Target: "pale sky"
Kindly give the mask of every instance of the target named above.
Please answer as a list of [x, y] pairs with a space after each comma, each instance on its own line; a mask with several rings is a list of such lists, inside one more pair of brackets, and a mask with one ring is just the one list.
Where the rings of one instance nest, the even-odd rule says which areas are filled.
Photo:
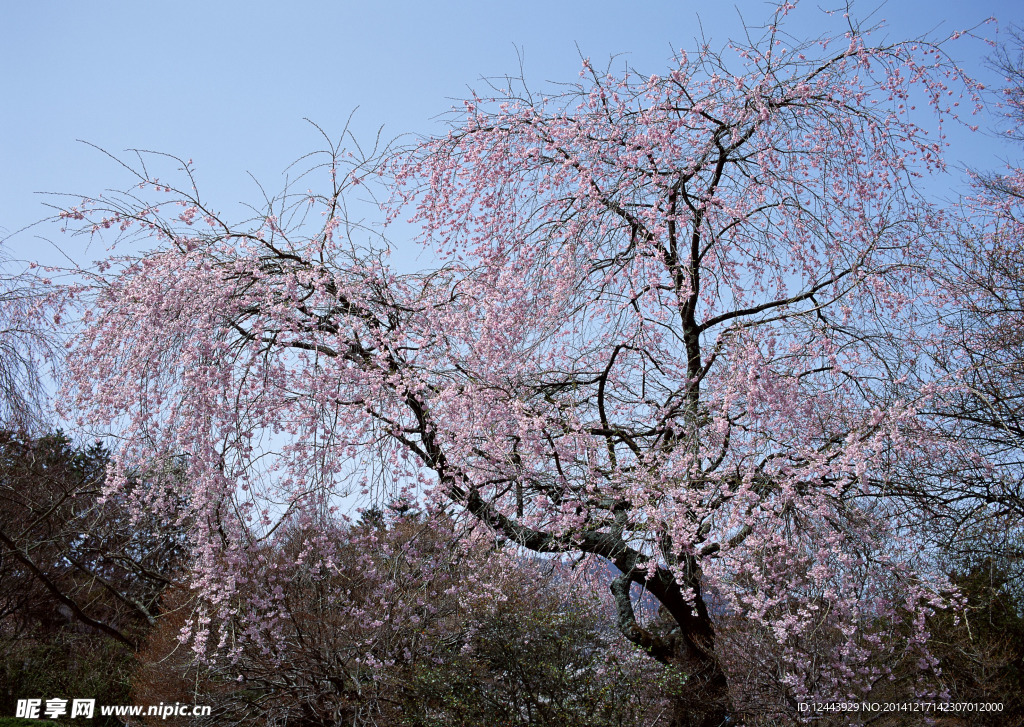
[[[126, 181], [115, 164], [80, 139], [119, 155], [128, 148], [145, 148], [194, 159], [202, 189], [222, 207], [259, 197], [248, 171], [273, 191], [280, 185], [282, 169], [318, 144], [316, 133], [302, 118], [309, 117], [335, 136], [356, 106], [355, 131], [366, 140], [382, 125], [385, 137], [443, 131], [437, 118], [485, 76], [519, 74], [519, 51], [530, 87], [577, 79], [581, 53], [601, 66], [614, 53], [643, 73], [661, 73], [674, 48], [692, 49], [701, 30], [718, 46], [741, 30], [740, 16], [755, 25], [768, 18], [769, 4], [755, 0], [717, 3], [710, 1], [521, 0], [515, 3], [454, 0], [311, 1], [213, 0], [74, 2], [0, 2], [0, 96], [6, 101], [0, 120], [0, 239], [48, 215], [41, 192], [97, 193]], [[888, 20], [887, 36], [893, 40], [926, 34], [944, 36], [996, 16], [999, 28], [1024, 21], [1024, 3], [1007, 0], [894, 0], [854, 5], [854, 16]], [[50, 261], [52, 252], [37, 236], [48, 237], [82, 260], [81, 242], [58, 238], [52, 225], [15, 235], [5, 245], [18, 259]], [[958, 145], [952, 161], [990, 168], [1011, 154], [1000, 141], [981, 138]], [[802, 1], [787, 29], [796, 36], [818, 36], [824, 21], [815, 8], [828, 3]], [[984, 44], [969, 39], [948, 47], [970, 72], [983, 73]], [[978, 32], [998, 40], [997, 26], [988, 25]]]

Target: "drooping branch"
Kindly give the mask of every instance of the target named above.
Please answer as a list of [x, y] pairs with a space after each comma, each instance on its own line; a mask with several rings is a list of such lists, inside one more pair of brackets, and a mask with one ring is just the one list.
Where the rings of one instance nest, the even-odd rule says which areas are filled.
[[4, 531], [0, 529], [0, 541], [15, 558], [28, 568], [38, 582], [60, 603], [66, 606], [77, 620], [110, 636], [133, 649], [137, 648], [138, 644], [127, 636], [123, 632], [107, 623], [93, 618], [87, 614], [77, 602], [64, 593], [34, 561], [29, 554], [17, 545]]

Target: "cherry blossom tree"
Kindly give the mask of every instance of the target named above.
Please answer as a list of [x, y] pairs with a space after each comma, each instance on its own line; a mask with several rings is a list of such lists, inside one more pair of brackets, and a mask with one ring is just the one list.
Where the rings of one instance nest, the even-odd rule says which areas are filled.
[[[934, 214], [917, 189], [919, 177], [943, 170], [941, 127], [975, 91], [935, 42], [876, 44], [857, 27], [807, 43], [783, 33], [787, 3], [744, 43], [677, 54], [663, 75], [603, 72], [587, 61], [578, 82], [551, 96], [534, 95], [513, 81], [467, 101], [448, 135], [397, 151], [347, 152], [338, 143], [248, 222], [233, 223], [198, 193], [190, 162], [179, 186], [156, 179], [140, 156], [135, 190], [69, 206], [60, 214], [75, 230], [146, 242], [144, 253], [123, 252], [93, 272], [68, 388], [86, 423], [119, 431], [121, 467], [173, 457], [185, 463], [181, 483], [195, 512], [196, 587], [215, 609], [229, 605], [253, 546], [279, 535], [281, 522], [314, 528], [339, 516], [343, 495], [406, 497], [485, 524], [510, 548], [604, 559], [619, 573], [609, 581], [619, 631], [654, 658], [688, 673], [675, 723], [718, 726], [738, 709], [736, 669], [721, 649], [717, 631], [726, 620], [741, 619], [771, 648], [772, 710], [796, 722], [801, 701], [854, 698], [892, 688], [926, 694], [934, 662], [927, 650], [926, 616], [943, 602], [938, 581], [886, 498], [892, 469], [927, 446], [915, 417], [925, 393], [905, 385], [929, 339], [918, 319], [930, 260], [919, 241], [931, 232]], [[391, 221], [412, 216], [420, 245], [439, 262], [424, 273], [398, 273], [378, 228], [356, 222], [348, 204], [376, 194]], [[210, 616], [192, 625], [193, 646], [201, 651], [232, 648], [231, 619]], [[670, 629], [638, 617], [630, 584], [638, 584], [663, 606]], [[169, 493], [136, 492], [138, 511], [162, 511]], [[327, 192], [300, 191], [315, 176], [327, 178]]]

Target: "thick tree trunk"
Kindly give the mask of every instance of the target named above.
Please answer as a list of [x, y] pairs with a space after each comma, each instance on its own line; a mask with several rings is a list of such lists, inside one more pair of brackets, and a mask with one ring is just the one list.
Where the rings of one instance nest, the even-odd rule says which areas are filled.
[[691, 658], [683, 661], [679, 666], [686, 673], [687, 679], [674, 704], [672, 727], [719, 727], [735, 723], [730, 720], [732, 709], [726, 677], [716, 660], [707, 660], [701, 663]]
[[658, 661], [678, 669], [685, 680], [674, 701], [672, 727], [718, 727], [729, 724], [732, 707], [726, 676], [720, 665], [715, 652], [715, 630], [700, 592], [694, 605], [685, 602], [674, 579], [655, 584], [654, 580], [646, 581], [650, 592], [659, 599], [673, 625], [671, 633], [661, 634], [640, 626], [636, 619], [629, 591], [635, 572], [631, 570], [614, 579], [610, 587], [617, 609], [617, 625], [624, 635]]

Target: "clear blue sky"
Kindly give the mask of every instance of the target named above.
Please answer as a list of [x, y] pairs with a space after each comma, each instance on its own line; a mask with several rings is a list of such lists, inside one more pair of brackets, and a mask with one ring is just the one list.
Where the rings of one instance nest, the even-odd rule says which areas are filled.
[[[525, 76], [531, 85], [576, 80], [581, 52], [597, 62], [619, 53], [637, 70], [660, 73], [673, 48], [692, 48], [702, 22], [704, 32], [719, 44], [740, 30], [739, 14], [754, 24], [766, 18], [769, 4], [755, 0], [737, 2], [560, 0], [505, 2], [438, 0], [317, 1], [207, 0], [93, 2], [5, 2], [0, 10], [3, 112], [0, 116], [0, 238], [47, 215], [40, 192], [96, 193], [125, 181], [114, 164], [75, 140], [82, 139], [115, 153], [136, 146], [194, 159], [202, 188], [223, 208], [258, 194], [246, 171], [275, 190], [285, 166], [317, 145], [316, 133], [301, 120], [306, 116], [336, 134], [357, 105], [356, 131], [366, 139], [383, 123], [386, 136], [439, 131], [437, 117], [484, 76], [518, 73], [517, 47], [523, 51]], [[855, 6], [855, 15], [888, 19], [890, 38], [918, 36], [936, 28], [943, 35], [995, 15], [1001, 27], [1024, 20], [1024, 3], [1001, 0], [892, 0], [886, 5], [864, 2]], [[8, 246], [21, 259], [52, 259], [33, 235], [45, 233], [78, 257], [74, 242], [56, 238], [51, 227], [16, 236]], [[829, 1], [803, 2], [788, 30], [797, 35], [817, 36], [821, 20], [814, 8]], [[979, 166], [994, 166], [999, 144], [983, 143], [960, 151], [961, 159]], [[969, 69], [978, 70], [985, 46], [970, 41], [951, 47]]]

